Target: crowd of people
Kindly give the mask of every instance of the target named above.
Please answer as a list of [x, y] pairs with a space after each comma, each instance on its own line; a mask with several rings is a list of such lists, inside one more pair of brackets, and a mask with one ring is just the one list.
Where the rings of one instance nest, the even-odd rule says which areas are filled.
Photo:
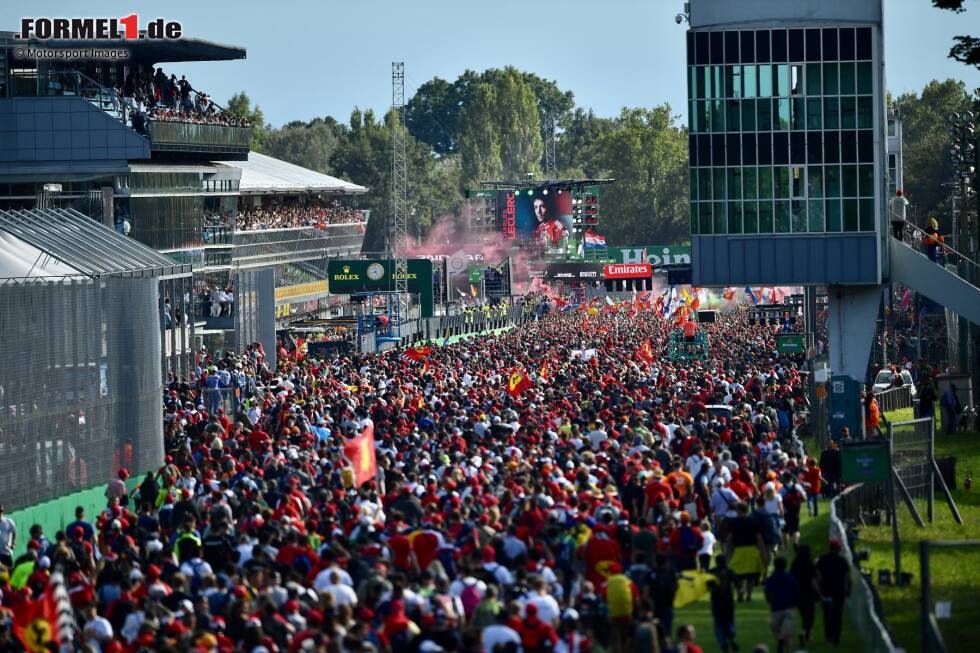
[[120, 100], [128, 109], [134, 128], [144, 132], [147, 120], [248, 127], [249, 123], [246, 118], [228, 112], [217, 105], [209, 95], [193, 88], [184, 75], [178, 80], [175, 74], [167, 75], [161, 68], [137, 67], [117, 90]]
[[274, 201], [256, 207], [240, 206], [235, 228], [240, 231], [249, 230], [293, 228], [300, 227], [317, 227], [322, 229], [328, 225], [360, 223], [364, 221], [364, 215], [361, 210], [345, 206], [337, 200], [317, 198]]
[[[717, 344], [706, 361], [672, 362], [664, 354], [671, 325], [651, 310], [632, 314], [550, 313], [503, 332], [405, 353], [339, 353], [324, 361], [280, 348], [274, 364], [258, 344], [237, 355], [205, 358], [193, 379], [172, 379], [164, 388], [165, 463], [128, 492], [125, 469], [108, 488], [105, 510], [77, 518], [52, 540], [32, 532], [26, 554], [8, 562], [0, 578], [4, 607], [45, 591], [51, 569], [63, 568], [86, 652], [114, 653], [121, 651], [463, 653], [700, 652], [698, 633], [675, 608], [684, 572], [707, 568], [716, 639], [722, 651], [752, 650], [736, 630], [739, 606], [764, 594], [772, 610], [773, 644], [785, 652], [794, 637], [809, 640], [815, 605], [824, 605], [826, 640], [837, 644], [849, 570], [835, 541], [820, 558], [798, 542], [802, 510], [817, 511], [824, 473], [787, 438], [806, 406], [796, 362], [776, 355], [773, 333], [749, 325], [743, 313], [726, 315], [702, 327]], [[375, 439], [354, 468], [347, 447], [359, 435]], [[635, 352], [648, 339], [655, 354], [648, 363]], [[730, 405], [730, 416], [713, 416], [706, 407]], [[219, 403], [207, 391], [214, 388], [231, 389]], [[0, 650], [16, 650], [9, 635]]]
[[234, 290], [231, 286], [223, 287], [219, 285], [205, 286], [199, 289], [197, 303], [197, 312], [199, 317], [231, 317], [234, 313]]

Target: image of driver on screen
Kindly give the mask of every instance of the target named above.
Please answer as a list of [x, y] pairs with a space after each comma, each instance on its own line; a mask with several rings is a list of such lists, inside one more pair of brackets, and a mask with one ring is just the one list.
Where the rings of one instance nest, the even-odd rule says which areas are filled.
[[532, 233], [533, 240], [541, 243], [548, 247], [557, 247], [563, 238], [568, 235], [567, 227], [556, 217], [552, 217], [548, 215], [548, 206], [543, 198], [535, 198], [533, 202], [533, 210], [537, 226], [535, 228]]

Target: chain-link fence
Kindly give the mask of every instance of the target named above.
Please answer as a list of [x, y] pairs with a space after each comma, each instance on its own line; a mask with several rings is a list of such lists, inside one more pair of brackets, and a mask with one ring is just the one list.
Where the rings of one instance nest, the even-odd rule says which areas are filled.
[[970, 582], [970, 575], [980, 567], [980, 540], [942, 542], [920, 541], [920, 621], [922, 632], [922, 653], [942, 653], [971, 650], [977, 645], [975, 638], [980, 622], [980, 603], [976, 596], [976, 585]]
[[121, 466], [135, 473], [160, 465], [163, 458], [161, 349], [157, 280], [152, 278], [72, 279], [0, 283], [0, 501], [9, 512], [109, 481]]
[[895, 647], [878, 611], [878, 602], [868, 574], [861, 573], [860, 561], [854, 553], [857, 534], [857, 524], [862, 523], [864, 518], [880, 522], [886, 505], [882, 483], [853, 485], [847, 488], [830, 503], [830, 537], [837, 539], [843, 544], [842, 553], [850, 564], [852, 590], [845, 607], [850, 617], [850, 624], [856, 630], [864, 645], [864, 653], [894, 653]]

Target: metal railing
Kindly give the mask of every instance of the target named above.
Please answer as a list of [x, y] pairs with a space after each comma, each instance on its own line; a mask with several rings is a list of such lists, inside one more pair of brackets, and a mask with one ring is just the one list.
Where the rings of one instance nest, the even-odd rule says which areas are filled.
[[247, 151], [250, 143], [250, 128], [218, 124], [161, 121], [150, 118], [147, 125], [151, 146], [156, 149], [187, 151], [194, 151], [203, 147], [212, 150], [234, 152], [242, 150]]
[[878, 506], [884, 511], [884, 489], [878, 484], [870, 486], [859, 484], [847, 488], [830, 502], [830, 537], [842, 542], [842, 554], [849, 564], [852, 583], [852, 591], [846, 602], [845, 608], [851, 617], [850, 622], [862, 640], [865, 653], [894, 653], [896, 648], [880, 614], [880, 603], [868, 578], [862, 574], [853, 552], [857, 532], [847, 524], [860, 520], [860, 515], [871, 506]]
[[891, 388], [875, 393], [875, 397], [882, 413], [904, 408], [913, 408], [912, 385], [902, 385], [904, 386]]
[[[938, 262], [946, 269], [971, 284], [976, 284], [972, 279], [980, 279], [980, 265], [966, 254], [944, 242], [939, 245]], [[928, 257], [928, 252], [922, 241], [929, 235], [926, 231], [907, 220], [903, 219], [903, 229], [901, 242], [923, 255]], [[894, 212], [889, 211], [891, 217], [899, 217]]]

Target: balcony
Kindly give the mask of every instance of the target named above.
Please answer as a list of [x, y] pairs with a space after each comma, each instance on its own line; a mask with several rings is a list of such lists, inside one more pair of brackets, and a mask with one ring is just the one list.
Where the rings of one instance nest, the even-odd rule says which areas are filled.
[[246, 127], [196, 123], [149, 120], [147, 131], [154, 156], [159, 153], [165, 156], [174, 155], [205, 155], [209, 157], [221, 157], [226, 160], [246, 160], [249, 152], [250, 128]]

